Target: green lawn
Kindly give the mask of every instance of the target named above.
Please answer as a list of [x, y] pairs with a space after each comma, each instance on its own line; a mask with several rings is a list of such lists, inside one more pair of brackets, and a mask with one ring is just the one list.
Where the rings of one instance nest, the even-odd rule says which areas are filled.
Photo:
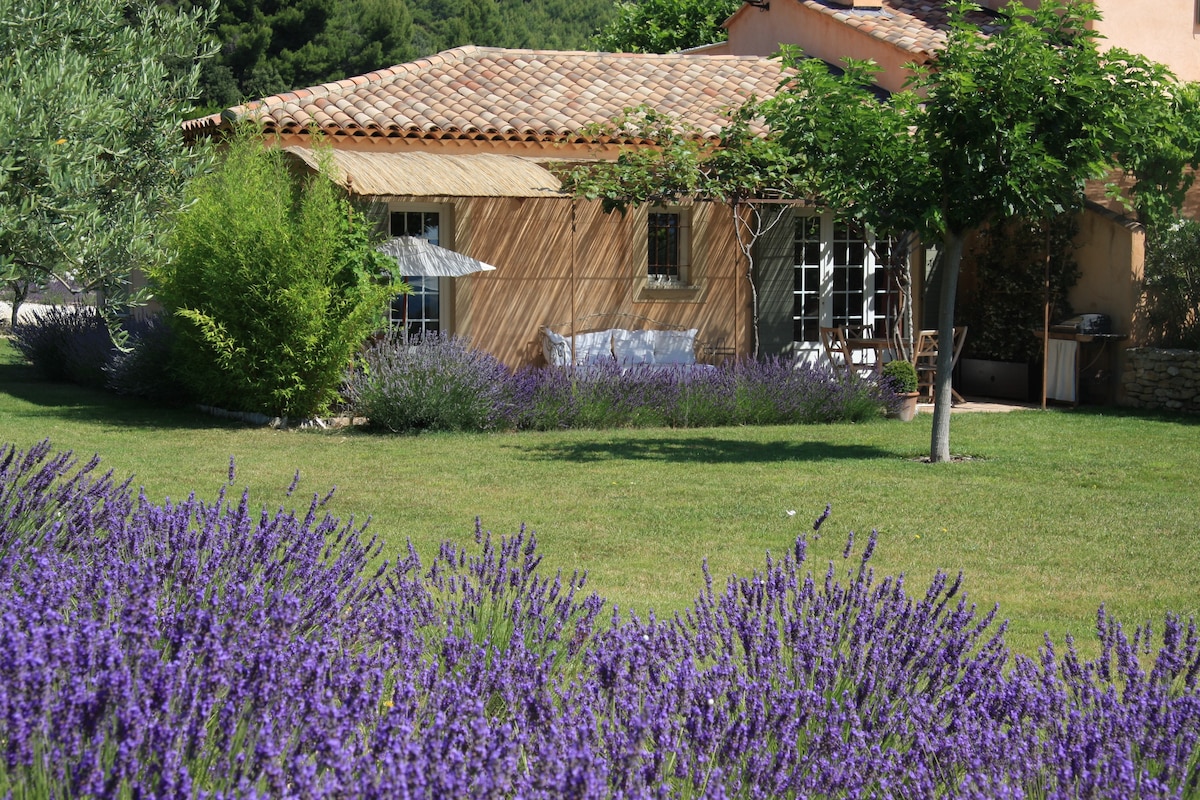
[[[1200, 529], [1195, 520], [1200, 491], [1200, 418], [1137, 415], [1114, 409], [955, 415], [951, 449], [969, 460], [934, 466], [919, 461], [928, 450], [931, 417], [855, 425], [472, 435], [380, 436], [353, 431], [280, 431], [236, 425], [188, 410], [165, 411], [99, 393], [39, 382], [3, 341], [0, 345], [0, 441], [27, 447], [43, 439], [85, 457], [97, 452], [118, 477], [132, 474], [153, 501], [195, 492], [211, 498], [225, 481], [231, 455], [237, 462], [236, 488], [249, 487], [256, 505], [298, 504], [337, 485], [332, 514], [365, 520], [393, 554], [410, 538], [425, 556], [444, 538], [468, 541], [477, 515], [497, 535], [526, 524], [537, 532], [547, 567], [589, 571], [591, 587], [624, 610], [668, 612], [684, 608], [702, 585], [701, 564], [706, 557], [718, 582], [731, 573], [747, 574], [762, 563], [765, 552], [785, 553], [829, 501], [834, 512], [810, 550], [814, 572], [822, 575], [830, 559], [839, 562], [848, 530], [860, 541], [877, 528], [876, 573], [907, 573], [909, 591], [920, 594], [935, 570], [964, 571], [969, 599], [1010, 619], [1010, 644], [1033, 653], [1046, 631], [1058, 642], [1071, 631], [1087, 652], [1098, 604], [1130, 623], [1161, 618], [1165, 612], [1200, 613]], [[303, 476], [295, 500], [283, 497], [296, 469]]]

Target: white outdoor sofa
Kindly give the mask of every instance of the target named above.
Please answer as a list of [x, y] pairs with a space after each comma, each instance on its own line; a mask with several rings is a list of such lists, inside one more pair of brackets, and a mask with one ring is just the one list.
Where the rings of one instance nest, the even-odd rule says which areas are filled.
[[616, 322], [626, 322], [630, 327], [610, 327], [581, 330], [575, 333], [557, 334], [555, 327], [570, 330], [570, 326], [543, 326], [540, 331], [543, 351], [547, 365], [559, 367], [571, 366], [572, 338], [574, 346], [574, 364], [581, 367], [614, 362], [623, 368], [666, 367], [711, 368], [697, 361], [697, 329], [685, 329], [645, 318], [626, 315], [616, 315]]

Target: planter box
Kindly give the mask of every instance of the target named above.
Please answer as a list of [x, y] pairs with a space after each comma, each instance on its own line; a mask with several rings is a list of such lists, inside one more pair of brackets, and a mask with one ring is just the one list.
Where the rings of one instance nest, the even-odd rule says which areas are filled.
[[959, 363], [958, 389], [961, 394], [1013, 400], [1029, 401], [1031, 388], [1029, 363], [1023, 362], [1009, 362], [962, 358]]

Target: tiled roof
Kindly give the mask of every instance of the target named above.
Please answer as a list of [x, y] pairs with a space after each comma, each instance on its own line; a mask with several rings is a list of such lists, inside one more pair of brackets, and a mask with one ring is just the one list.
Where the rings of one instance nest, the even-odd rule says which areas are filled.
[[[820, 13], [831, 16], [842, 24], [917, 55], [929, 54], [945, 45], [948, 17], [945, 1], [941, 0], [882, 0], [882, 7], [877, 9], [861, 9], [849, 8], [829, 0], [796, 0], [803, 5]], [[997, 28], [997, 16], [986, 9], [968, 13], [968, 20], [979, 26], [984, 33], [990, 33]]]
[[531, 141], [578, 141], [585, 126], [608, 122], [627, 108], [647, 105], [682, 119], [709, 135], [724, 123], [723, 110], [740, 105], [752, 95], [773, 95], [782, 73], [778, 61], [752, 56], [642, 55], [520, 50], [467, 46], [346, 80], [278, 95], [213, 116], [185, 123], [185, 130], [195, 134], [247, 115], [258, 116], [272, 132], [302, 133], [313, 125], [332, 136]]

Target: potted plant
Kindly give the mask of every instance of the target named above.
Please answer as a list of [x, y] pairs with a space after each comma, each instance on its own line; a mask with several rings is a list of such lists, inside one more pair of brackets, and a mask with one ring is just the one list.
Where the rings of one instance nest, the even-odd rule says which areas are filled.
[[889, 403], [888, 417], [910, 422], [916, 416], [918, 395], [918, 376], [914, 365], [907, 360], [897, 359], [884, 364], [881, 373], [883, 378], [895, 394], [895, 400]]

